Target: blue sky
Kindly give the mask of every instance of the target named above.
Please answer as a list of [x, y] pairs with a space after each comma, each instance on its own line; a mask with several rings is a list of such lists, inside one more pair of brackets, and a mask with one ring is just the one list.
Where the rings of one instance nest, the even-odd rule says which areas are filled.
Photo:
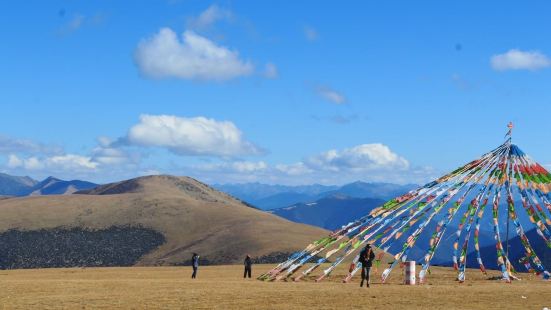
[[527, 5], [512, 1], [469, 1], [450, 3], [431, 1], [342, 2], [224, 1], [20, 1], [0, 4], [0, 106], [0, 171], [40, 178], [50, 175], [104, 182], [154, 173], [191, 175], [210, 183], [261, 181], [265, 183], [306, 184], [314, 182], [340, 184], [354, 180], [422, 183], [477, 157], [502, 142], [508, 121], [515, 122], [514, 141], [541, 164], [551, 164], [547, 119], [551, 111], [551, 45], [548, 1], [535, 1]]

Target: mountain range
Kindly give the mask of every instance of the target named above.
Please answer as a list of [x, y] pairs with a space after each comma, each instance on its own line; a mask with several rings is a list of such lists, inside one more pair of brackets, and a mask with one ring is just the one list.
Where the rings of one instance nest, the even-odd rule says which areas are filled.
[[[238, 262], [243, 252], [248, 252], [261, 262], [283, 260], [287, 254], [326, 234], [323, 229], [334, 230], [365, 215], [388, 199], [411, 189], [415, 185], [402, 185], [356, 182], [339, 187], [319, 185], [297, 186], [266, 185], [257, 183], [225, 185], [216, 185], [234, 193], [239, 199], [220, 192], [191, 178], [166, 176], [150, 176], [103, 185], [78, 180], [66, 181], [50, 177], [38, 182], [29, 177], [20, 177], [0, 174], [0, 254], [0, 268], [14, 268], [68, 266], [171, 265], [185, 264], [190, 253], [195, 250], [203, 255], [203, 263], [219, 263]], [[485, 212], [480, 233], [482, 258], [487, 268], [496, 268], [495, 245], [491, 223], [491, 212]], [[432, 261], [434, 265], [450, 266], [455, 232], [459, 217], [450, 224]], [[547, 268], [551, 268], [551, 253], [526, 217], [520, 216], [521, 221], [533, 246]], [[427, 250], [431, 233], [436, 225], [431, 222], [409, 253], [409, 258], [420, 262]], [[510, 257], [516, 269], [524, 270], [518, 261], [525, 253], [512, 228]], [[258, 207], [284, 205], [261, 213], [246, 202], [251, 202]], [[478, 268], [473, 251], [468, 254], [468, 267]], [[405, 235], [389, 249], [394, 253], [399, 251], [404, 242]], [[502, 233], [507, 219], [503, 216], [500, 220]], [[8, 196], [38, 196], [12, 198]]]
[[382, 205], [385, 201], [380, 199], [366, 198], [355, 198], [339, 194], [335, 194], [323, 198], [313, 202], [305, 203], [298, 203], [287, 207], [270, 210], [268, 212], [295, 222], [307, 224], [316, 226], [330, 230], [334, 230], [367, 214], [376, 207]]
[[30, 193], [28, 195], [32, 196], [41, 195], [64, 195], [71, 194], [78, 191], [83, 190], [95, 188], [99, 185], [91, 182], [78, 180], [74, 180], [68, 181], [58, 179], [50, 176], [44, 180], [36, 184], [30, 189]]
[[30, 189], [38, 183], [37, 181], [27, 176], [12, 176], [4, 173], [0, 173], [0, 195], [7, 196], [23, 196], [28, 194]]
[[17, 197], [0, 200], [0, 269], [24, 268], [88, 266], [171, 265], [187, 264], [193, 252], [200, 253], [202, 264], [241, 263], [246, 253], [259, 262], [272, 262], [285, 259], [290, 253], [303, 248], [306, 244], [328, 234], [324, 229], [292, 222], [248, 206], [231, 196], [216, 190], [192, 178], [163, 175], [142, 177], [104, 185], [67, 195], [52, 195]]
[[5, 196], [25, 196], [48, 195], [58, 195], [71, 194], [77, 191], [96, 187], [99, 185], [88, 181], [75, 180], [66, 181], [51, 176], [41, 181], [37, 181], [27, 176], [13, 176], [1, 173], [0, 174], [0, 195]]
[[359, 181], [341, 186], [327, 186], [318, 184], [310, 185], [294, 186], [272, 185], [257, 183], [229, 184], [220, 185], [220, 183], [212, 186], [230, 194], [263, 210], [268, 210], [286, 207], [299, 203], [305, 203], [314, 202], [320, 199], [337, 195], [342, 195], [354, 198], [369, 198], [387, 200], [395, 197], [417, 187], [416, 185], [412, 184], [401, 185], [388, 183], [370, 183]]

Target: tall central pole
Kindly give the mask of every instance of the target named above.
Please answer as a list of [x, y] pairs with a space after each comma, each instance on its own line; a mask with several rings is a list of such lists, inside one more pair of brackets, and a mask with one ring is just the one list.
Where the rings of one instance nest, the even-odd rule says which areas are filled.
[[[506, 166], [508, 170], [508, 185], [510, 189], [511, 183], [511, 175], [513, 167], [512, 166], [512, 157], [511, 153], [512, 137], [512, 131], [514, 126], [512, 122], [509, 122], [507, 128], [508, 126], [508, 131], [507, 135], [508, 137], [507, 141], [509, 149], [507, 156], [507, 162]], [[511, 268], [509, 258], [509, 238], [510, 214], [511, 210], [509, 210], [509, 204], [507, 207], [507, 212], [506, 235], [506, 267], [510, 278], [511, 275], [511, 271], [510, 273]]]

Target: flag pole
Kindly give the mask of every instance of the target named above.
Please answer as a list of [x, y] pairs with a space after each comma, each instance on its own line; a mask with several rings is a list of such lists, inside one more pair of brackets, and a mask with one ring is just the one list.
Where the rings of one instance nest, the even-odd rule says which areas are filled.
[[[511, 269], [509, 257], [509, 237], [510, 217], [510, 213], [509, 206], [507, 206], [507, 212], [506, 235], [506, 268], [510, 278], [511, 276]], [[511, 149], [512, 141], [512, 131], [514, 126], [512, 122], [509, 122], [507, 126], [508, 130], [507, 134], [508, 138], [507, 140], [509, 145], [508, 164], [509, 165], [511, 165], [512, 161]], [[508, 176], [508, 180], [509, 186], [511, 186], [510, 181], [511, 183], [511, 169], [514, 167], [509, 166]]]

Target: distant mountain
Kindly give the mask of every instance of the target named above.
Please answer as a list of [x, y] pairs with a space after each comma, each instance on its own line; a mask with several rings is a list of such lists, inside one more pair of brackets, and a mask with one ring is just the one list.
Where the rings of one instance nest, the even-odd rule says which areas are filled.
[[79, 180], [75, 180], [67, 181], [58, 179], [50, 176], [44, 180], [36, 184], [28, 191], [28, 195], [32, 196], [43, 195], [62, 195], [71, 194], [78, 191], [83, 190], [95, 188], [99, 185], [94, 183]]
[[65, 181], [51, 176], [39, 182], [27, 176], [13, 176], [6, 174], [0, 173], [0, 196], [26, 196], [49, 195], [56, 195], [71, 194], [80, 190], [90, 189], [98, 186], [97, 184], [90, 182], [78, 180]]
[[[418, 185], [412, 184], [401, 185], [389, 183], [369, 183], [358, 181], [343, 186], [337, 189], [335, 193], [342, 194], [352, 197], [361, 198], [375, 198], [382, 199], [386, 201], [401, 195], [409, 191], [418, 187]], [[329, 192], [329, 195], [333, 193]]]
[[0, 173], [0, 195], [13, 196], [23, 196], [27, 194], [33, 186], [37, 185], [37, 181], [27, 176], [12, 176], [4, 173]]
[[[297, 186], [275, 185], [271, 185], [259, 183], [224, 184], [217, 184], [211, 185], [215, 188], [247, 202], [254, 204], [263, 209], [268, 209], [262, 207], [262, 201], [269, 201], [270, 197], [282, 194], [302, 194], [302, 199], [305, 197], [316, 197], [320, 194], [338, 189], [338, 186], [327, 186], [318, 184]], [[290, 203], [279, 204], [278, 207], [286, 206], [290, 204]]]
[[215, 188], [228, 193], [261, 209], [267, 210], [286, 207], [295, 204], [312, 202], [327, 197], [338, 195], [343, 195], [355, 198], [375, 198], [385, 200], [391, 199], [417, 187], [413, 184], [402, 185], [387, 183], [368, 183], [359, 181], [341, 186], [327, 186], [316, 184], [312, 185], [298, 186], [271, 185], [256, 183], [214, 185]]
[[384, 201], [379, 199], [365, 198], [355, 198], [342, 195], [335, 195], [327, 197], [308, 203], [300, 203], [292, 205], [288, 207], [276, 209], [269, 211], [271, 213], [295, 222], [313, 225], [330, 230], [334, 230], [348, 223], [369, 213], [374, 208], [384, 203]]
[[283, 206], [289, 206], [297, 203], [314, 201], [319, 198], [320, 195], [315, 195], [303, 193], [289, 192], [283, 192], [261, 199], [255, 200], [252, 204], [264, 210], [270, 210], [280, 208]]

